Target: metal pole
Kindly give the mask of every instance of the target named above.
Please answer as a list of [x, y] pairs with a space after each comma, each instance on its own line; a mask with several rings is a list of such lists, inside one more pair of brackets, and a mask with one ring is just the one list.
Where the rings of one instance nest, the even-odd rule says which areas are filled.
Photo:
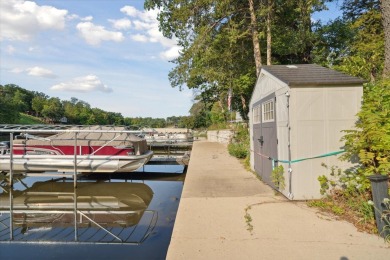
[[288, 165], [289, 183], [289, 190], [288, 197], [291, 199], [293, 199], [292, 186], [292, 177], [291, 158], [291, 136], [290, 117], [290, 96], [289, 92], [286, 92], [285, 94], [287, 98], [287, 119], [288, 137]]
[[10, 240], [12, 240], [14, 239], [13, 230], [13, 191], [12, 193], [13, 187], [13, 134], [11, 131], [10, 136], [10, 170], [9, 189], [9, 196], [10, 214], [10, 226], [9, 224], [10, 230]]
[[77, 137], [78, 133], [76, 132], [75, 133], [74, 153], [74, 174], [73, 178], [74, 190], [74, 221], [75, 237], [75, 241], [78, 241], [78, 237], [77, 220]]

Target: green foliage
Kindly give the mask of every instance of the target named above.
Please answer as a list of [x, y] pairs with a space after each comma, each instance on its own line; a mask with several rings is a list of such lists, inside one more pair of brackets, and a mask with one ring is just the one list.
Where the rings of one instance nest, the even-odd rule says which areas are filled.
[[193, 118], [194, 122], [194, 124], [193, 128], [198, 129], [204, 128], [208, 128], [211, 124], [209, 108], [203, 98], [204, 101], [198, 101], [193, 104], [190, 110], [190, 114]]
[[373, 209], [367, 202], [371, 197], [370, 182], [359, 168], [344, 170], [334, 166], [329, 167], [323, 163], [323, 167], [330, 173], [318, 177], [321, 188], [320, 193], [327, 196], [320, 200], [307, 203], [310, 206], [319, 208], [322, 210], [330, 212], [339, 216], [353, 223], [361, 229], [363, 229], [371, 233], [375, 232], [375, 222]]
[[[312, 24], [310, 15], [315, 11], [323, 9], [325, 0], [303, 1], [275, 1], [271, 7], [270, 2], [252, 1], [255, 10], [251, 11], [248, 1], [224, 0], [196, 0], [192, 1], [182, 0], [145, 0], [145, 9], [159, 9], [159, 27], [164, 36], [171, 38], [175, 36], [182, 49], [179, 57], [172, 61], [175, 65], [168, 75], [172, 86], [180, 88], [185, 87], [195, 90], [202, 99], [206, 113], [201, 117], [195, 119], [195, 125], [207, 126], [207, 113], [211, 110], [210, 106], [216, 102], [226, 104], [229, 90], [233, 91], [232, 104], [233, 109], [240, 112], [243, 119], [247, 119], [248, 105], [257, 76], [255, 67], [254, 50], [254, 41], [259, 40], [264, 59], [267, 42], [267, 19], [271, 13], [272, 51], [272, 60], [277, 64], [306, 63], [311, 62], [311, 51], [314, 41], [314, 35], [311, 29]], [[250, 15], [256, 16], [257, 23], [255, 26], [259, 33], [258, 39], [253, 40], [253, 35]]]
[[390, 172], [390, 113], [390, 81], [383, 81], [381, 82], [366, 84], [364, 88], [364, 97], [361, 110], [358, 114], [359, 119], [356, 124], [356, 129], [345, 131], [346, 135], [344, 137], [346, 153], [341, 158], [353, 161], [354, 158], [358, 158], [361, 166], [359, 171], [364, 176], [368, 176], [374, 174], [389, 174]]
[[61, 102], [59, 98], [49, 98], [45, 103], [41, 112], [44, 117], [49, 119], [52, 122], [58, 122], [60, 119], [64, 114], [64, 110], [62, 106]]
[[322, 209], [326, 209], [328, 207], [327, 203], [323, 200], [311, 200], [307, 202], [307, 205], [310, 207], [314, 207]]
[[368, 10], [353, 21], [350, 25], [350, 27], [355, 33], [353, 40], [349, 46], [349, 50], [339, 65], [335, 66], [336, 69], [346, 72], [348, 74], [364, 78], [364, 79], [372, 81], [380, 77], [383, 69], [384, 61], [384, 34], [381, 15], [380, 11], [376, 9]]
[[35, 124], [44, 124], [44, 122], [38, 118], [30, 115], [21, 113], [20, 116], [20, 118], [18, 124], [30, 125]]
[[329, 184], [329, 180], [328, 179], [325, 175], [322, 175], [318, 177], [318, 181], [320, 182], [320, 191], [321, 195], [327, 194], [326, 193], [329, 189], [330, 188]]
[[0, 91], [0, 123], [4, 124], [8, 123], [17, 123], [19, 120], [20, 115], [19, 114], [17, 107], [9, 97], [10, 96], [6, 95]]
[[337, 215], [341, 215], [345, 213], [343, 212], [345, 212], [343, 208], [338, 205], [333, 205], [331, 209], [333, 213]]
[[245, 144], [239, 143], [231, 143], [229, 144], [228, 145], [228, 150], [229, 154], [237, 158], [242, 159], [246, 158], [248, 155], [248, 148]]
[[[173, 126], [193, 128], [193, 117], [170, 117], [166, 120], [163, 118], [153, 118], [149, 117], [143, 118], [139, 117], [133, 118], [124, 118], [120, 113], [110, 112], [97, 108], [93, 108], [86, 102], [73, 97], [69, 100], [61, 100], [58, 98], [51, 98], [43, 93], [29, 91], [13, 84], [9, 84], [4, 86], [0, 85], [0, 123], [7, 124], [20, 123], [18, 124], [51, 123], [58, 123], [62, 117], [67, 117], [67, 124], [86, 125], [120, 125], [135, 126], [135, 128], [147, 127], [158, 128], [165, 128], [168, 122]], [[38, 121], [26, 114], [35, 114]]]
[[323, 203], [320, 207], [328, 211], [341, 216], [350, 221], [360, 228], [370, 232], [376, 230], [373, 208], [367, 203], [371, 198], [371, 187], [370, 182], [367, 177], [374, 174], [381, 174], [385, 175], [390, 173], [390, 166], [389, 162], [390, 154], [390, 82], [386, 81], [366, 84], [364, 87], [364, 96], [361, 110], [358, 114], [358, 119], [354, 128], [356, 129], [344, 131], [346, 133], [342, 139], [345, 143], [345, 152], [341, 158], [355, 163], [354, 167], [344, 170], [334, 166], [330, 167], [323, 165], [329, 172], [326, 176], [323, 175], [318, 178], [321, 188], [320, 192], [329, 196], [323, 199]]
[[249, 135], [248, 128], [244, 125], [236, 125], [234, 131], [234, 136], [232, 141], [228, 146], [228, 150], [229, 154], [237, 158], [242, 159], [246, 159], [246, 162], [249, 163], [249, 159], [248, 161], [250, 155], [249, 150], [250, 150], [249, 145]]
[[345, 195], [350, 196], [360, 195], [362, 193], [366, 193], [370, 191], [370, 182], [361, 169], [356, 167], [352, 169], [349, 169], [344, 171], [336, 166], [329, 167], [324, 164], [321, 165], [329, 171], [330, 171], [328, 177], [324, 175], [319, 176], [318, 180], [320, 183], [320, 192], [322, 195], [327, 194], [331, 194], [335, 189], [342, 190]]
[[381, 217], [385, 224], [384, 228], [383, 228], [382, 232], [386, 232], [388, 234], [385, 236], [385, 240], [388, 242], [390, 242], [390, 199], [388, 198], [384, 198], [382, 203], [383, 207], [382, 215]]
[[344, 57], [348, 54], [350, 49], [349, 46], [351, 45], [355, 32], [351, 27], [350, 23], [338, 18], [338, 19], [331, 21], [324, 25], [320, 24], [316, 26], [314, 31], [315, 37], [315, 43], [312, 54], [314, 63], [319, 64], [330, 67], [340, 65]]
[[284, 190], [285, 188], [284, 168], [282, 165], [281, 165], [274, 167], [271, 174], [271, 179], [272, 183], [276, 186], [276, 188], [280, 190]]
[[226, 122], [226, 110], [224, 110], [222, 106], [219, 102], [215, 102], [212, 107], [211, 111], [210, 112], [211, 123], [215, 125], [222, 124]]
[[247, 229], [252, 235], [253, 228], [254, 228], [252, 224], [252, 218], [250, 214], [249, 213], [250, 209], [251, 211], [251, 206], [248, 206], [245, 210], [245, 216], [244, 214], [245, 221], [247, 225]]

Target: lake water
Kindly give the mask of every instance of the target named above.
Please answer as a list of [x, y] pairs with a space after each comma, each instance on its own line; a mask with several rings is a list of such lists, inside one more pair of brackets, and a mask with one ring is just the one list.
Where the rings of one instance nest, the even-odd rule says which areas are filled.
[[4, 189], [0, 190], [0, 233], [0, 259], [165, 259], [170, 240], [184, 182], [183, 166], [145, 166], [144, 172], [121, 174], [106, 174], [92, 175], [79, 179], [77, 191], [77, 211], [74, 210], [73, 189], [73, 180], [55, 179], [47, 177], [29, 177], [21, 178], [15, 182], [13, 192], [14, 201], [13, 226], [12, 230], [14, 239], [10, 242], [10, 214], [4, 210], [9, 204], [9, 195], [4, 177], [1, 185]]

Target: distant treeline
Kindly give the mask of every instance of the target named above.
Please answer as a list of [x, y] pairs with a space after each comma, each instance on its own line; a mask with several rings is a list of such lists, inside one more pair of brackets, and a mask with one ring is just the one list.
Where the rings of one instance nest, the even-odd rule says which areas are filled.
[[72, 97], [71, 100], [61, 100], [56, 97], [50, 97], [42, 92], [30, 91], [13, 84], [0, 85], [0, 124], [16, 124], [20, 122], [20, 113], [24, 113], [38, 117], [48, 124], [56, 124], [58, 123], [84, 125], [124, 125], [138, 127], [145, 127], [160, 128], [169, 126], [186, 127], [192, 128], [188, 123], [188, 117], [184, 116], [174, 116], [166, 118], [154, 118], [148, 117], [144, 118], [140, 117], [131, 118], [122, 116], [121, 113], [110, 112], [97, 108], [93, 108], [86, 102]]

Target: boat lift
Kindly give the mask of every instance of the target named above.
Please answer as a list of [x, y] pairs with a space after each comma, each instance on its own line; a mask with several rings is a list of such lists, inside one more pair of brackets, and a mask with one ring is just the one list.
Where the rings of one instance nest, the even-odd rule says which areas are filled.
[[[9, 225], [4, 224], [3, 221], [0, 221], [6, 228], [9, 228], [9, 241], [15, 241], [13, 222], [14, 223], [13, 217], [14, 213], [18, 213], [13, 206], [13, 195], [14, 175], [13, 164], [14, 160], [13, 153], [13, 141], [16, 134], [28, 134], [41, 136], [44, 135], [52, 135], [58, 133], [74, 133], [74, 166], [73, 173], [23, 173], [24, 176], [47, 177], [73, 178], [73, 184], [74, 192], [60, 194], [66, 196], [73, 196], [74, 205], [73, 209], [74, 219], [74, 242], [79, 242], [78, 225], [78, 217], [88, 218], [88, 216], [79, 210], [77, 206], [77, 180], [80, 173], [78, 173], [77, 142], [77, 137], [79, 133], [87, 132], [102, 133], [128, 133], [139, 134], [141, 131], [133, 130], [115, 130], [115, 126], [111, 126], [113, 130], [107, 129], [102, 130], [96, 129], [93, 130], [83, 129], [87, 126], [63, 125], [5, 125], [0, 125], [0, 133], [9, 133], [9, 140], [10, 170], [8, 176], [8, 189], [4, 187], [4, 178], [1, 187], [4, 192], [9, 192]], [[152, 211], [147, 212], [152, 212], [152, 216], [150, 220], [149, 226], [146, 231], [144, 236], [138, 241], [128, 241], [129, 237], [124, 240], [108, 230], [93, 220], [89, 218], [89, 221], [104, 231], [111, 236], [114, 237], [117, 243], [122, 243], [138, 245], [144, 241], [152, 232], [157, 222], [158, 217], [156, 212]], [[65, 213], [61, 211], [56, 210], [54, 211], [45, 211], [45, 213]], [[1, 217], [6, 212], [0, 212]], [[0, 232], [4, 232], [3, 228]], [[98, 241], [92, 243], [100, 243]]]

